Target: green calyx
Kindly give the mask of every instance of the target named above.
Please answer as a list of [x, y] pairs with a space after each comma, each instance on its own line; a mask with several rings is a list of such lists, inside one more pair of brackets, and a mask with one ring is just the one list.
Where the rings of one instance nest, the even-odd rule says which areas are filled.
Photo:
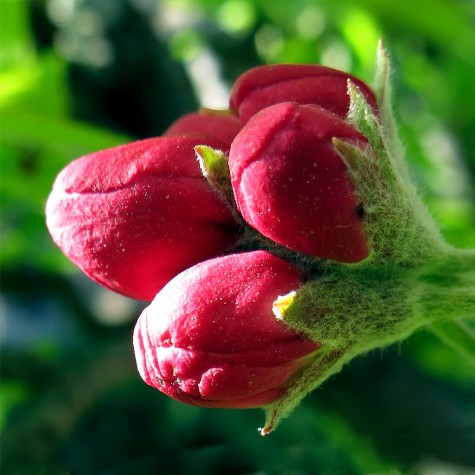
[[343, 365], [355, 357], [375, 348], [381, 348], [404, 339], [423, 327], [434, 329], [435, 333], [468, 356], [475, 357], [475, 336], [459, 318], [473, 318], [475, 311], [475, 252], [461, 252], [442, 254], [439, 259], [412, 267], [388, 264], [361, 266], [336, 266], [319, 279], [310, 282], [291, 294], [277, 299], [274, 305], [275, 314], [287, 324], [322, 344], [314, 360], [293, 382], [287, 393], [274, 404], [266, 408], [266, 423], [262, 433], [267, 434], [298, 404], [303, 397], [341, 369]]
[[362, 353], [403, 340], [423, 327], [430, 329], [444, 341], [460, 351], [475, 362], [475, 333], [460, 318], [475, 319], [475, 250], [457, 250], [445, 243], [410, 180], [402, 146], [398, 138], [390, 97], [390, 67], [387, 53], [381, 44], [379, 48], [375, 86], [379, 109], [377, 117], [357, 87], [350, 83], [348, 89], [351, 101], [348, 119], [368, 140], [369, 145], [366, 151], [338, 139], [334, 139], [334, 147], [344, 161], [363, 205], [366, 231], [370, 249], [368, 258], [356, 264], [345, 264], [322, 262], [315, 278], [294, 292], [278, 298], [274, 304], [274, 312], [278, 318], [322, 345], [312, 362], [297, 376], [285, 394], [273, 404], [265, 408], [267, 418], [260, 434], [267, 435], [300, 402], [303, 397], [341, 369], [343, 365]]
[[362, 94], [352, 83], [347, 84], [350, 98], [349, 122], [367, 138], [370, 145], [366, 151], [334, 138], [334, 147], [345, 163], [363, 205], [365, 216], [365, 226], [371, 251], [370, 261], [377, 263], [387, 262], [411, 265], [415, 265], [417, 259], [423, 261], [429, 258], [429, 254], [437, 254], [441, 248], [446, 247], [434, 222], [427, 211], [410, 179], [403, 148], [398, 137], [390, 99], [390, 68], [388, 56], [381, 44], [378, 53], [376, 80], [376, 89], [379, 102], [379, 112], [376, 116]]
[[200, 167], [202, 174], [215, 192], [219, 196], [232, 212], [237, 222], [241, 221], [236, 205], [232, 188], [228, 163], [228, 158], [224, 152], [205, 145], [199, 145], [194, 148]]

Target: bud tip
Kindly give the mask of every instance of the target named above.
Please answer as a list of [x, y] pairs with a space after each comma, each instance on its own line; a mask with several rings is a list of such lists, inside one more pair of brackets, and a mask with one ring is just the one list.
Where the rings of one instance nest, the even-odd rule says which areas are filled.
[[284, 320], [284, 315], [287, 310], [292, 304], [297, 294], [296, 291], [292, 291], [287, 294], [282, 296], [278, 296], [276, 300], [274, 301], [272, 310], [274, 314], [278, 320]]

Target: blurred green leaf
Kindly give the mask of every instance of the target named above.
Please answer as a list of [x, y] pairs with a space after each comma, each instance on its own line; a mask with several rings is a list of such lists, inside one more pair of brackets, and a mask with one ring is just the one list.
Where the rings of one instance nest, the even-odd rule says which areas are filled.
[[1, 385], [0, 412], [0, 432], [4, 431], [7, 421], [8, 414], [15, 409], [15, 407], [21, 404], [28, 399], [30, 393], [26, 385], [21, 381], [9, 380], [3, 379]]
[[475, 388], [475, 373], [473, 363], [462, 355], [449, 346], [442, 344], [438, 338], [428, 332], [424, 332], [415, 338], [409, 349], [410, 353], [419, 366], [427, 373], [431, 374], [453, 383], [457, 383], [469, 388]]
[[0, 51], [0, 71], [20, 65], [28, 64], [34, 60], [34, 55], [33, 38], [29, 23], [28, 12], [28, 2], [21, 0], [2, 0], [0, 6], [0, 43], [2, 47]]
[[2, 138], [7, 143], [19, 145], [28, 148], [32, 148], [52, 150], [62, 156], [63, 165], [72, 159], [84, 154], [128, 142], [130, 138], [123, 135], [116, 134], [100, 128], [68, 119], [60, 119], [17, 108], [9, 108], [2, 111]]
[[18, 262], [58, 269], [72, 269], [72, 266], [56, 248], [46, 230], [44, 214], [45, 203], [57, 173], [70, 161], [79, 156], [126, 142], [128, 138], [67, 119], [57, 118], [15, 108], [2, 109], [2, 132], [0, 142], [1, 167], [2, 179], [0, 183], [0, 199], [2, 203], [2, 226], [0, 235], [2, 242], [0, 263], [5, 266], [11, 266]]

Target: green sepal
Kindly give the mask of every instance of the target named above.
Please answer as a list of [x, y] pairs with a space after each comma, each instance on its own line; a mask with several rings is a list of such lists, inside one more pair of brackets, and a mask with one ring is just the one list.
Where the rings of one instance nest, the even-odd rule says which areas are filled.
[[196, 153], [203, 176], [214, 183], [225, 183], [230, 181], [230, 177], [227, 157], [224, 152], [205, 145], [199, 145], [194, 148]]
[[288, 415], [307, 394], [318, 387], [350, 360], [373, 349], [384, 347], [406, 339], [418, 330], [425, 327], [431, 329], [448, 343], [474, 361], [475, 354], [473, 329], [456, 320], [462, 317], [475, 319], [475, 251], [447, 249], [438, 258], [410, 268], [396, 263], [367, 264], [329, 267], [325, 275], [304, 285], [298, 289], [276, 299], [273, 309], [278, 319], [321, 345], [316, 351], [310, 364], [303, 369], [280, 399], [265, 408], [266, 418], [261, 434], [266, 435], [277, 427], [280, 421]]
[[231, 183], [229, 168], [228, 163], [228, 158], [224, 152], [205, 145], [199, 145], [194, 147], [200, 167], [202, 173], [213, 189], [228, 206], [233, 213], [236, 219], [240, 220], [239, 214], [237, 210]]
[[378, 54], [379, 71], [376, 76], [379, 82], [379, 108], [377, 114], [372, 108], [357, 86], [349, 80], [348, 87], [350, 102], [348, 121], [367, 138], [369, 145], [364, 149], [337, 138], [333, 140], [335, 149], [345, 163], [363, 207], [365, 215], [365, 226], [371, 251], [370, 259], [376, 262], [386, 261], [415, 264], [416, 256], [422, 260], [435, 253], [444, 245], [437, 227], [427, 211], [409, 177], [404, 153], [397, 134], [396, 124], [390, 101], [390, 68], [387, 54], [381, 44]]
[[405, 158], [405, 153], [404, 148], [398, 134], [398, 129], [393, 106], [392, 95], [392, 85], [391, 83], [392, 73], [390, 57], [381, 39], [377, 48], [376, 64], [376, 68], [373, 86], [377, 99], [379, 120], [389, 149], [390, 149], [396, 165], [399, 169], [402, 176], [409, 180], [409, 172]]
[[380, 150], [384, 145], [382, 142], [382, 132], [380, 129], [380, 124], [371, 107], [368, 103], [364, 95], [356, 85], [350, 80], [348, 80], [348, 94], [350, 98], [350, 105], [347, 118], [348, 122], [356, 128], [361, 134], [365, 136], [372, 147], [376, 151]]
[[315, 357], [310, 366], [300, 373], [294, 381], [283, 397], [272, 404], [264, 408], [265, 414], [265, 422], [263, 427], [258, 429], [263, 437], [274, 430], [283, 419], [289, 415], [307, 394], [320, 385], [331, 376], [339, 372], [344, 364], [348, 362], [351, 358], [348, 353], [337, 350], [327, 351], [325, 350], [321, 351], [317, 350]]

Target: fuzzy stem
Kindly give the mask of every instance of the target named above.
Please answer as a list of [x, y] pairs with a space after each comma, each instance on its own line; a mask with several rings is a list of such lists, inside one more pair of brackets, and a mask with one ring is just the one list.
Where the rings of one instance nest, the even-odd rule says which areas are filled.
[[308, 392], [316, 388], [353, 358], [375, 348], [380, 348], [405, 339], [421, 328], [428, 326], [438, 331], [441, 337], [465, 346], [466, 353], [475, 352], [470, 333], [462, 334], [462, 328], [448, 325], [460, 317], [475, 316], [475, 250], [456, 250], [446, 245], [424, 262], [411, 267], [406, 264], [373, 264], [365, 267], [355, 266], [336, 266], [325, 275], [284, 296], [279, 297], [274, 303], [274, 311], [277, 317], [295, 329], [302, 332], [322, 345], [315, 356], [315, 360], [293, 383], [286, 394], [278, 401], [266, 409], [266, 424], [261, 433], [265, 435], [275, 428], [279, 421], [289, 413]]
[[413, 292], [416, 301], [414, 309], [415, 313], [420, 314], [433, 321], [439, 321], [454, 320], [462, 318], [475, 318], [475, 250], [459, 250], [447, 247], [446, 252], [438, 256], [434, 263], [429, 263], [416, 272], [415, 285]]

